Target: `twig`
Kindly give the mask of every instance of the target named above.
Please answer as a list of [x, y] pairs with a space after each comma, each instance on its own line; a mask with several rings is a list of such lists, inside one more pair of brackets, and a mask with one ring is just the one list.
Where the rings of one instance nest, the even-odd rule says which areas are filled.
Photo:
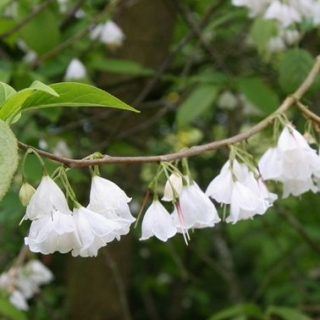
[[300, 110], [301, 110], [305, 117], [318, 125], [320, 125], [320, 117], [315, 114], [311, 111], [305, 106], [300, 102], [298, 100], [297, 105]]
[[316, 59], [313, 67], [304, 81], [298, 89], [291, 95], [287, 97], [276, 111], [245, 132], [241, 133], [229, 138], [205, 144], [192, 147], [178, 152], [162, 155], [132, 157], [128, 156], [121, 157], [105, 155], [99, 159], [84, 160], [82, 159], [74, 159], [58, 156], [53, 154], [30, 146], [18, 141], [18, 145], [20, 149], [25, 150], [32, 149], [40, 155], [44, 157], [60, 163], [68, 167], [82, 167], [106, 164], [134, 164], [162, 162], [178, 160], [184, 158], [198, 155], [203, 153], [232, 145], [248, 139], [255, 134], [261, 131], [273, 122], [276, 116], [287, 111], [295, 102], [296, 104], [312, 85], [320, 69], [320, 55]]

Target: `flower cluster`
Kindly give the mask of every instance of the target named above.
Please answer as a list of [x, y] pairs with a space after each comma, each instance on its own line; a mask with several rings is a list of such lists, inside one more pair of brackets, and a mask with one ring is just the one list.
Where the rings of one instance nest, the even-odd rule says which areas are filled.
[[226, 219], [227, 222], [237, 223], [237, 221], [250, 218], [257, 214], [262, 215], [273, 203], [277, 199], [277, 195], [269, 192], [265, 184], [257, 172], [249, 171], [248, 167], [234, 159], [233, 161], [228, 160], [221, 170], [220, 174], [210, 183], [206, 191], [207, 195], [218, 202], [225, 205], [230, 204], [230, 214]]
[[278, 140], [276, 147], [269, 148], [261, 158], [259, 164], [259, 170], [264, 180], [275, 180], [283, 183], [283, 197], [287, 197], [291, 194], [297, 196], [310, 190], [316, 193], [319, 189], [318, 184], [320, 180], [320, 158], [316, 151], [311, 148], [305, 138], [289, 123], [283, 130]]
[[140, 240], [148, 240], [151, 236], [155, 236], [161, 240], [166, 241], [178, 232], [182, 233], [187, 244], [189, 237], [188, 230], [199, 228], [212, 227], [221, 220], [214, 205], [196, 183], [187, 177], [173, 173], [169, 178], [166, 184], [164, 194], [163, 201], [172, 201], [174, 204], [174, 209], [171, 215], [159, 200], [154, 200], [146, 212], [142, 224], [142, 235]]
[[294, 44], [300, 39], [301, 35], [296, 26], [302, 23], [306, 23], [315, 27], [320, 24], [320, 2], [316, 0], [290, 0], [286, 1], [276, 0], [232, 0], [232, 4], [235, 6], [244, 6], [249, 10], [248, 14], [250, 18], [261, 17], [265, 19], [271, 19], [276, 21], [278, 29], [278, 35], [270, 39], [269, 46], [270, 51], [280, 51], [286, 48], [286, 46]]
[[73, 211], [70, 210], [65, 196], [59, 187], [49, 176], [45, 175], [42, 179], [40, 184], [33, 195], [27, 207], [24, 219], [29, 219], [32, 221], [28, 237], [25, 238], [25, 244], [29, 246], [30, 250], [34, 252], [40, 252], [44, 254], [49, 254], [57, 251], [61, 253], [66, 253], [72, 250], [72, 255], [86, 257], [96, 256], [99, 249], [115, 239], [119, 240], [121, 236], [128, 233], [131, 223], [136, 220], [131, 214], [128, 204], [131, 199], [114, 183], [95, 175], [92, 179], [90, 195], [90, 203], [86, 208], [77, 203]]
[[8, 293], [10, 302], [19, 309], [24, 310], [28, 310], [28, 305], [26, 300], [31, 298], [40, 291], [40, 287], [41, 285], [50, 283], [53, 279], [53, 276], [50, 270], [46, 267], [38, 260], [31, 260], [23, 266], [11, 269], [7, 272], [2, 273], [0, 276], [0, 289]]

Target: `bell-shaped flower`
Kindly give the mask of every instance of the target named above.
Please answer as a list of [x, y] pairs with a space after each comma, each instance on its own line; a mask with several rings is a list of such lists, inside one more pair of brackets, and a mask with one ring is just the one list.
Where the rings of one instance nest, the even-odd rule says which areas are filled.
[[70, 251], [75, 248], [79, 247], [81, 244], [78, 236], [76, 227], [73, 216], [71, 214], [65, 214], [57, 211], [51, 215], [48, 215], [32, 222], [30, 228], [29, 235], [25, 239], [25, 244], [28, 245], [32, 252], [40, 252], [44, 254], [50, 254], [57, 251], [61, 253], [65, 253]]
[[92, 40], [99, 40], [103, 43], [107, 44], [109, 46], [113, 47], [117, 47], [121, 46], [123, 42], [125, 37], [121, 29], [117, 24], [110, 20], [103, 24], [99, 24], [91, 31], [90, 36]]
[[180, 194], [182, 190], [183, 186], [183, 177], [180, 175], [176, 173], [172, 173], [167, 181], [165, 185], [164, 191], [164, 195], [161, 200], [166, 201], [174, 201]]
[[75, 80], [84, 79], [87, 75], [87, 71], [84, 65], [79, 59], [75, 58], [73, 58], [69, 64], [66, 70], [66, 72], [64, 78], [66, 80]]
[[89, 257], [96, 256], [99, 249], [115, 239], [118, 234], [118, 231], [122, 228], [120, 224], [112, 220], [107, 218], [100, 214], [90, 210], [81, 206], [82, 207], [74, 208], [73, 215], [78, 235], [81, 245], [76, 247], [72, 250], [72, 255], [75, 256]]
[[212, 227], [220, 221], [217, 211], [214, 205], [208, 197], [203, 192], [198, 185], [194, 181], [190, 185], [184, 186], [181, 192], [178, 205], [176, 205], [174, 210], [172, 214], [174, 223], [177, 228], [179, 232], [184, 232], [189, 229], [199, 228]]
[[52, 217], [55, 212], [58, 211], [65, 214], [70, 214], [70, 212], [67, 201], [63, 193], [56, 183], [48, 176], [44, 175], [38, 187], [31, 198], [26, 210], [26, 213], [23, 219], [27, 219], [34, 220], [39, 219], [45, 217]]
[[254, 173], [249, 171], [247, 167], [234, 159], [232, 162], [228, 161], [226, 163], [221, 170], [220, 174], [210, 183], [206, 191], [206, 194], [220, 203], [225, 204], [230, 204], [230, 214], [225, 221], [236, 223], [237, 221], [250, 218], [257, 214], [264, 214], [266, 210], [270, 207], [277, 198], [275, 194], [270, 193], [261, 178], [256, 178]]
[[91, 185], [90, 194], [90, 200], [89, 204], [87, 208], [90, 210], [100, 214], [109, 219], [115, 221], [123, 227], [118, 230], [118, 236], [124, 235], [128, 233], [130, 229], [130, 225], [136, 220], [131, 214], [128, 204], [131, 200], [121, 188], [120, 188], [114, 183], [106, 179], [102, 178], [98, 176], [93, 176]]
[[286, 197], [291, 194], [296, 196], [301, 194], [310, 190], [316, 193], [317, 189], [313, 180], [314, 179], [320, 178], [320, 158], [316, 151], [311, 148], [304, 137], [290, 124], [285, 126], [278, 140], [277, 146], [274, 148], [269, 148], [262, 157], [259, 162], [259, 170], [264, 180], [273, 180], [283, 182], [283, 197]]
[[29, 261], [20, 269], [22, 274], [25, 275], [32, 281], [38, 285], [41, 285], [49, 283], [53, 280], [53, 275], [51, 271], [42, 263], [38, 260], [33, 259]]
[[146, 212], [143, 219], [142, 224], [142, 234], [140, 240], [146, 240], [153, 236], [155, 236], [162, 241], [166, 241], [175, 235], [177, 231], [176, 227], [173, 224], [173, 220], [171, 215], [159, 201], [155, 199], [152, 203]]

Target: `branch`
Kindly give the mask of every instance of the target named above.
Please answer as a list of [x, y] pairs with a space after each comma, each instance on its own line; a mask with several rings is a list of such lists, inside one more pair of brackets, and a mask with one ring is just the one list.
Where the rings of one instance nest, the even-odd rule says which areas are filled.
[[261, 131], [273, 122], [276, 116], [287, 111], [291, 106], [298, 102], [311, 86], [320, 70], [320, 54], [316, 59], [313, 67], [304, 81], [294, 93], [286, 98], [276, 111], [245, 132], [241, 133], [229, 138], [201, 145], [196, 146], [177, 152], [163, 155], [145, 156], [132, 157], [128, 156], [124, 157], [120, 157], [105, 155], [102, 158], [89, 160], [65, 158], [53, 154], [30, 146], [18, 141], [18, 145], [20, 149], [25, 150], [32, 149], [36, 151], [39, 155], [57, 162], [69, 167], [82, 167], [106, 164], [136, 164], [162, 162], [178, 160], [184, 158], [198, 155], [203, 153], [232, 145], [248, 139], [255, 134]]

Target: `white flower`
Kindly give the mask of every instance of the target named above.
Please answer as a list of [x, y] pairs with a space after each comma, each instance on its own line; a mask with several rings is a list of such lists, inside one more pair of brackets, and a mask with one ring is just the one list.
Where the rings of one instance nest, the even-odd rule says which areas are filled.
[[103, 24], [99, 24], [91, 31], [90, 36], [92, 40], [99, 40], [105, 44], [117, 47], [122, 45], [123, 42], [125, 37], [122, 31], [117, 24], [110, 20]]
[[173, 201], [178, 197], [182, 190], [183, 186], [183, 180], [182, 176], [176, 173], [172, 173], [167, 181], [165, 185], [164, 191], [164, 195], [161, 200], [166, 201]]
[[317, 188], [312, 180], [320, 177], [320, 157], [316, 153], [309, 145], [306, 140], [292, 125], [288, 124], [283, 130], [278, 140], [277, 147], [268, 149], [259, 161], [259, 166], [260, 172], [264, 180], [273, 180], [283, 182], [283, 197], [286, 197], [291, 194], [297, 196], [309, 190], [316, 192]]
[[179, 201], [176, 205], [173, 213], [172, 214], [174, 223], [177, 228], [179, 232], [184, 232], [189, 229], [197, 228], [212, 227], [220, 221], [217, 211], [214, 205], [208, 197], [206, 196], [195, 182], [194, 182], [187, 186], [184, 186], [179, 197]]
[[274, 19], [278, 21], [283, 27], [287, 27], [292, 24], [296, 22], [301, 22], [301, 16], [299, 12], [293, 7], [288, 4], [282, 2], [278, 0], [274, 0], [270, 5], [266, 11], [264, 15], [264, 18], [269, 19]]
[[66, 80], [76, 80], [85, 78], [87, 76], [87, 72], [85, 67], [81, 61], [79, 59], [73, 58], [69, 64], [66, 70], [66, 72], [64, 78]]
[[48, 176], [44, 175], [38, 187], [34, 193], [27, 207], [25, 215], [23, 219], [27, 219], [34, 220], [39, 219], [45, 217], [50, 217], [57, 211], [62, 212], [60, 213], [71, 214], [68, 206], [67, 201], [63, 193], [56, 183]]
[[115, 239], [117, 235], [119, 230], [122, 228], [120, 224], [115, 221], [106, 218], [100, 214], [83, 207], [78, 208], [74, 208], [73, 213], [74, 218], [78, 234], [81, 244], [79, 247], [75, 247], [72, 251], [72, 255], [75, 256], [89, 257], [96, 256], [99, 249]]
[[237, 96], [230, 91], [231, 90], [227, 90], [221, 93], [217, 102], [218, 107], [224, 110], [234, 110], [237, 106], [239, 102]]
[[56, 211], [52, 215], [48, 215], [32, 222], [30, 227], [29, 236], [25, 238], [25, 244], [28, 245], [32, 252], [40, 252], [44, 254], [50, 254], [57, 251], [61, 253], [65, 253], [81, 246], [73, 216], [71, 214], [66, 214]]
[[248, 168], [243, 164], [240, 164], [237, 160], [233, 160], [232, 163], [228, 160], [221, 170], [220, 174], [210, 183], [205, 193], [210, 197], [223, 204], [230, 204], [230, 214], [225, 221], [236, 223], [237, 221], [250, 218], [257, 214], [264, 214], [266, 210], [270, 207], [277, 197], [276, 195], [269, 192], [261, 179], [254, 176], [255, 172], [249, 172]]
[[25, 311], [29, 309], [28, 305], [24, 296], [20, 291], [16, 290], [14, 290], [11, 294], [9, 298], [9, 300], [16, 308], [21, 310], [25, 310]]
[[124, 235], [128, 233], [130, 229], [130, 225], [136, 220], [131, 214], [130, 209], [127, 203], [131, 201], [131, 198], [128, 197], [125, 192], [114, 183], [106, 179], [102, 178], [98, 176], [94, 176], [92, 180], [90, 192], [90, 202], [88, 206], [88, 209], [95, 212], [100, 214], [109, 219], [115, 221], [123, 227], [117, 230], [119, 236]]
[[42, 263], [38, 260], [30, 260], [21, 268], [24, 274], [35, 283], [39, 285], [50, 283], [53, 279], [53, 275], [51, 271]]
[[19, 198], [23, 206], [27, 206], [29, 203], [35, 191], [35, 189], [28, 183], [24, 182], [21, 187], [19, 191]]
[[144, 240], [148, 239], [152, 236], [155, 236], [162, 241], [166, 241], [175, 235], [177, 231], [176, 227], [173, 225], [173, 221], [172, 217], [169, 213], [159, 201], [153, 201], [152, 203], [146, 212], [144, 218], [142, 222], [142, 235], [140, 240]]

